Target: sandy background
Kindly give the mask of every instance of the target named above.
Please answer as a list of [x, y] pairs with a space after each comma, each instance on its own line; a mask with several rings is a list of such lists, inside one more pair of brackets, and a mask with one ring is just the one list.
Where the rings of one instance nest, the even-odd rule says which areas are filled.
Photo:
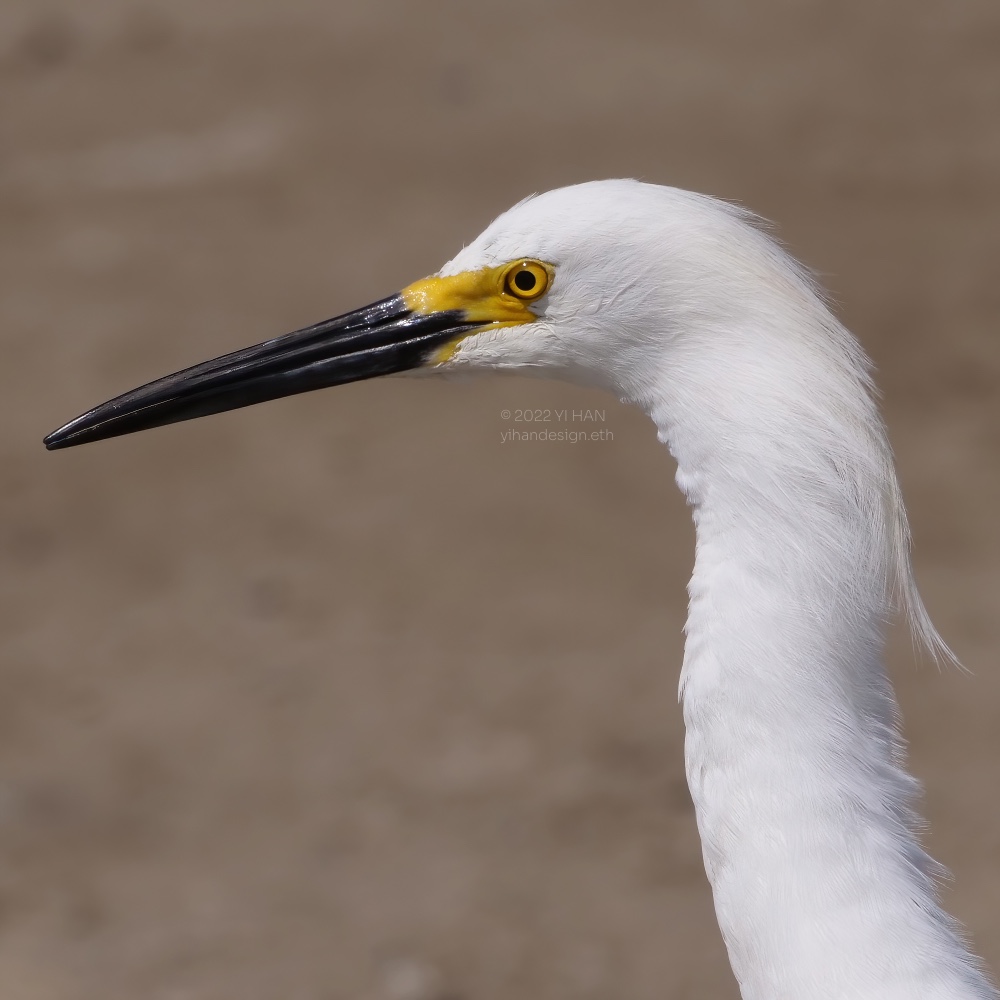
[[[557, 1000], [737, 997], [714, 920], [683, 777], [676, 687], [692, 531], [650, 424], [604, 397], [546, 383], [393, 381], [357, 385], [58, 454], [43, 452], [41, 436], [85, 408], [157, 375], [372, 300], [434, 270], [499, 211], [529, 192], [593, 177], [631, 175], [737, 198], [779, 223], [782, 238], [822, 276], [875, 359], [914, 526], [918, 575], [934, 618], [975, 676], [914, 666], [903, 637], [892, 661], [932, 829], [928, 845], [956, 874], [946, 898], [994, 969], [1000, 969], [1000, 140], [1000, 6], [994, 0], [858, 3], [323, 3], [298, 0], [148, 2], [1, 0], [0, 34], [0, 995], [6, 1000]], [[605, 408], [608, 443], [501, 445], [503, 408]]]

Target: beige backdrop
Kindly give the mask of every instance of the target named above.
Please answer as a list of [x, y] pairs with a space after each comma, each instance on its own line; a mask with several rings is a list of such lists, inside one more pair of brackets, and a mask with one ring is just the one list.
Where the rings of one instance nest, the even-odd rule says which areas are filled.
[[[650, 423], [602, 396], [546, 383], [401, 381], [361, 384], [52, 455], [40, 447], [43, 434], [87, 407], [160, 374], [369, 301], [435, 269], [497, 213], [527, 193], [593, 177], [630, 175], [736, 198], [776, 221], [791, 249], [819, 272], [876, 361], [914, 528], [917, 572], [932, 614], [974, 676], [914, 664], [903, 636], [892, 659], [916, 772], [926, 784], [931, 850], [955, 872], [945, 896], [993, 967], [1000, 970], [1000, 341], [1000, 7], [995, 0], [916, 2], [405, 2], [5, 0], [0, 1], [0, 623], [0, 994], [7, 1000], [650, 1000], [737, 997], [715, 923], [682, 772], [682, 730], [676, 691], [692, 530]], [[501, 445], [505, 408], [602, 408], [611, 442]]]

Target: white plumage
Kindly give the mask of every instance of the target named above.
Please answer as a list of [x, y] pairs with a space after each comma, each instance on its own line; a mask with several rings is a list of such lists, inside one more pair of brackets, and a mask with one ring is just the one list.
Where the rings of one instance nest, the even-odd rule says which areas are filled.
[[856, 340], [831, 314], [808, 277], [744, 211], [708, 197], [630, 181], [603, 181], [557, 190], [521, 203], [502, 216], [442, 270], [447, 275], [526, 256], [553, 262], [557, 276], [534, 324], [483, 331], [464, 340], [449, 364], [549, 375], [605, 388], [649, 414], [677, 463], [677, 481], [693, 510], [697, 541], [680, 690], [686, 728], [686, 769], [720, 924], [744, 1000], [936, 1000], [996, 996], [935, 894], [936, 866], [918, 844], [911, 804], [917, 785], [905, 771], [894, 696], [882, 663], [883, 625], [895, 608], [907, 615], [918, 639], [936, 655], [950, 656], [927, 616], [911, 575], [906, 517], [883, 424], [873, 401], [869, 362]]
[[602, 181], [554, 191], [514, 206], [435, 275], [373, 305], [156, 381], [92, 409], [47, 437], [47, 447], [60, 448], [307, 390], [399, 371], [509, 370], [599, 385], [648, 413], [677, 462], [677, 481], [692, 509], [697, 535], [680, 691], [686, 728], [686, 768], [721, 929], [745, 1000], [981, 1000], [998, 996], [935, 896], [936, 866], [919, 846], [911, 804], [917, 787], [904, 769], [894, 694], [882, 663], [883, 625], [896, 610], [906, 615], [916, 635], [936, 656], [951, 657], [924, 610], [912, 578], [905, 511], [863, 350], [826, 307], [809, 278], [744, 211], [707, 197], [631, 181]]

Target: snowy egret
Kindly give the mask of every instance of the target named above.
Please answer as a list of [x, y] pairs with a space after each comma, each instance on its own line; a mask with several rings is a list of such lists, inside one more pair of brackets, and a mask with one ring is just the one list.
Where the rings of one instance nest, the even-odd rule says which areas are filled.
[[882, 662], [883, 624], [895, 608], [906, 614], [918, 638], [937, 654], [950, 655], [931, 624], [912, 581], [907, 521], [885, 431], [873, 399], [868, 360], [857, 342], [831, 314], [809, 278], [744, 211], [706, 196], [625, 180], [588, 183], [527, 199], [502, 215], [440, 271], [373, 305], [160, 379], [92, 409], [45, 438], [48, 448], [65, 447], [335, 384], [409, 370], [501, 369], [556, 377], [605, 388], [649, 414], [677, 463], [677, 481], [692, 508], [697, 536], [680, 692], [686, 729], [686, 767], [716, 913], [745, 1000], [985, 998], [997, 995], [936, 897], [936, 866], [918, 844], [912, 802], [916, 786], [903, 766], [894, 695]]

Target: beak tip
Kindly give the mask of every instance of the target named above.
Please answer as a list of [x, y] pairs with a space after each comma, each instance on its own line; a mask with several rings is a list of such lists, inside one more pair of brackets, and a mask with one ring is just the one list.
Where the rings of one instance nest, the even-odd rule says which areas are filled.
[[60, 450], [71, 446], [82, 442], [88, 439], [80, 437], [79, 430], [74, 435], [73, 428], [73, 424], [77, 422], [74, 421], [69, 424], [63, 425], [47, 435], [43, 439], [43, 443], [47, 451]]

